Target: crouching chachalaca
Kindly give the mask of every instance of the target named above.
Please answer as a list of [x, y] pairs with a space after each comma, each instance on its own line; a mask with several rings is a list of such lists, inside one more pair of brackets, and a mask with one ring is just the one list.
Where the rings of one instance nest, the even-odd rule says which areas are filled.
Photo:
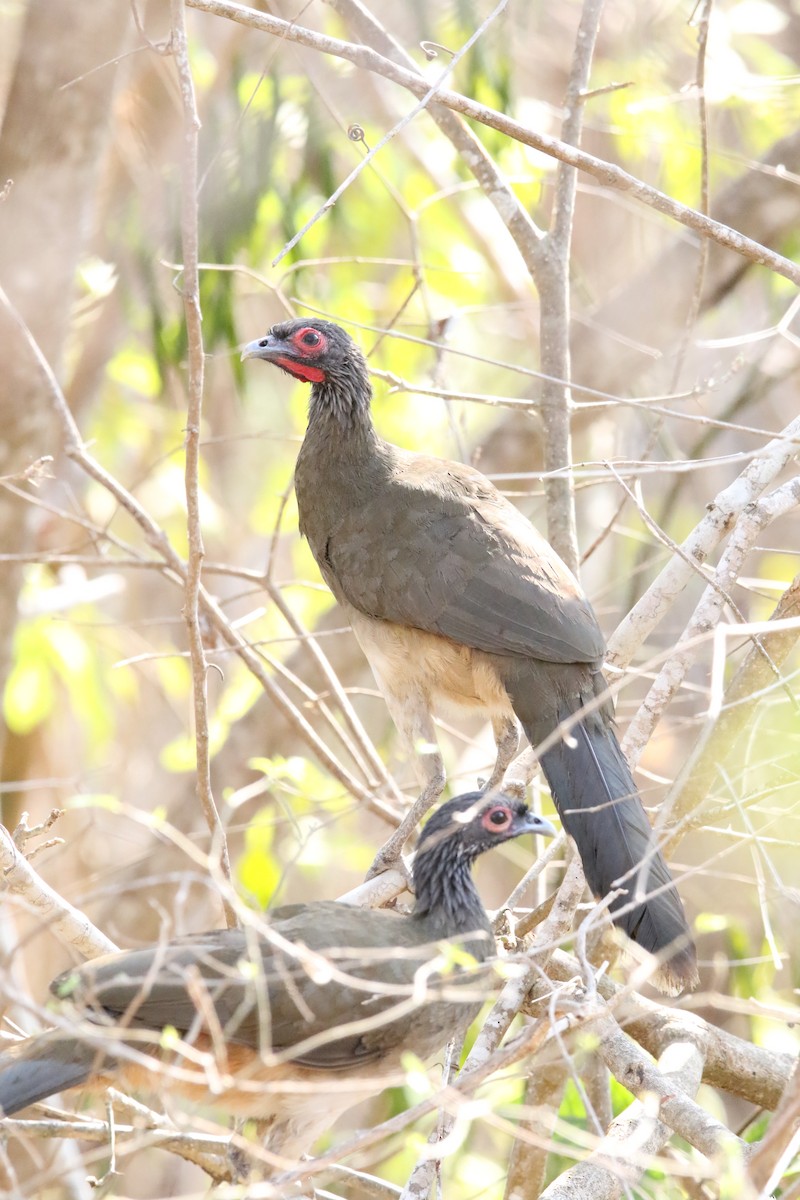
[[491, 989], [492, 968], [484, 964], [496, 949], [489, 921], [471, 877], [472, 862], [485, 851], [528, 832], [552, 837], [555, 828], [517, 799], [472, 792], [446, 803], [432, 816], [422, 832], [414, 862], [415, 903], [410, 916], [324, 901], [278, 907], [259, 931], [228, 929], [187, 936], [148, 949], [102, 956], [56, 978], [50, 990], [75, 1004], [75, 1021], [19, 1044], [0, 1064], [0, 1110], [7, 1116], [56, 1092], [85, 1084], [184, 1096], [260, 1122], [268, 1151], [287, 1160], [296, 1160], [343, 1111], [402, 1076], [401, 1057], [408, 1051], [424, 1060], [466, 1031]]
[[[640, 947], [660, 957], [657, 984], [670, 993], [696, 984], [695, 953], [680, 900], [660, 852], [614, 732], [611, 705], [597, 702], [606, 687], [601, 671], [605, 644], [594, 614], [576, 579], [532, 525], [486, 478], [470, 467], [399, 449], [377, 435], [370, 414], [371, 388], [364, 356], [350, 337], [334, 323], [300, 318], [274, 326], [266, 336], [245, 346], [242, 358], [262, 358], [312, 386], [307, 432], [298, 457], [295, 477], [300, 523], [326, 582], [348, 616], [400, 732], [412, 752], [423, 742], [433, 749], [416, 757], [422, 765], [424, 789], [412, 816], [416, 819], [442, 792], [445, 777], [431, 713], [438, 704], [483, 709], [491, 720], [499, 753], [489, 786], [498, 786], [517, 748], [517, 717], [533, 747], [552, 739], [539, 758], [563, 824], [577, 845], [589, 885], [597, 899], [619, 890], [610, 906], [615, 921]], [[551, 737], [560, 725], [595, 702], [566, 736]]]

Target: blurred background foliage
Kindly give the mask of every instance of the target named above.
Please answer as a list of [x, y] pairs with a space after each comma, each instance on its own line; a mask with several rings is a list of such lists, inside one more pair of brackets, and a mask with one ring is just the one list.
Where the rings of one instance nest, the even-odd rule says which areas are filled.
[[[326, 742], [342, 719], [317, 666], [261, 585], [266, 571], [297, 618], [314, 631], [375, 744], [403, 789], [415, 789], [381, 700], [298, 532], [291, 473], [304, 426], [306, 389], [252, 363], [243, 370], [237, 348], [289, 313], [319, 313], [342, 322], [364, 346], [375, 374], [377, 425], [392, 441], [478, 464], [543, 527], [538, 388], [538, 299], [506, 227], [457, 154], [423, 113], [398, 134], [276, 267], [272, 260], [414, 101], [408, 93], [351, 65], [196, 12], [188, 18], [202, 135], [199, 220], [206, 375], [201, 480], [207, 584]], [[208, 839], [194, 799], [191, 688], [180, 589], [160, 568], [137, 527], [106, 490], [75, 469], [56, 435], [40, 449], [54, 458], [42, 479], [5, 490], [26, 558], [3, 701], [2, 799], [5, 825], [66, 808], [56, 830], [66, 840], [39, 858], [44, 876], [124, 946], [155, 938], [167, 911], [176, 933], [217, 921], [215, 893], [169, 841], [125, 814], [158, 809], [203, 847]], [[611, 527], [583, 568], [583, 581], [609, 634], [670, 554], [622, 496], [606, 460], [641, 489], [641, 500], [672, 539], [681, 540], [747, 458], [797, 413], [798, 334], [778, 327], [792, 294], [786, 281], [712, 248], [697, 320], [686, 336], [699, 252], [686, 230], [584, 176], [579, 180], [572, 266], [574, 381], [602, 395], [576, 392], [575, 449], [579, 538], [584, 551]], [[67, 333], [58, 354], [60, 378], [90, 452], [146, 507], [181, 555], [187, 550], [183, 463], [186, 340], [180, 291], [180, 106], [172, 61], [149, 50], [131, 25], [118, 58], [97, 45], [96, 68], [112, 75], [105, 139], [88, 194], [86, 230], [78, 230], [73, 293], [61, 295]], [[769, 1003], [799, 986], [797, 920], [778, 897], [796, 874], [800, 726], [791, 700], [780, 690], [766, 696], [745, 742], [731, 748], [712, 798], [724, 812], [682, 844], [675, 865], [697, 932], [707, 988]], [[357, 884], [387, 830], [322, 769], [239, 660], [210, 643], [209, 700], [216, 786], [241, 892], [253, 904], [333, 896]], [[705, 68], [712, 214], [725, 221], [738, 195], [752, 187], [741, 226], [787, 256], [796, 251], [798, 159], [800, 16], [790, 0], [716, 0]], [[699, 204], [701, 159], [696, 79], [697, 33], [689, 4], [608, 0], [591, 80], [598, 93], [587, 102], [584, 145], [686, 204]], [[558, 134], [580, 5], [513, 4], [454, 69], [451, 86], [544, 132]], [[427, 64], [420, 41], [457, 50], [489, 12], [488, 4], [459, 0], [433, 5], [372, 0], [370, 9], [433, 79], [450, 55]], [[638, 772], [646, 802], [656, 804], [692, 746], [708, 703], [709, 644], [652, 740]], [[764, 620], [798, 569], [796, 516], [770, 527], [734, 591], [745, 616]], [[446, 1169], [450, 1197], [502, 1197], [507, 1134], [478, 1124]], [[476, 133], [537, 223], [547, 226], [556, 163], [484, 127]], [[4, 948], [35, 997], [65, 958], [61, 946], [22, 913]], [[675, 642], [700, 593], [693, 584], [650, 639], [618, 705], [622, 729], [639, 704], [654, 663]], [[451, 792], [472, 785], [491, 757], [485, 729], [443, 726]], [[28, 4], [4, 5], [0, 97], [9, 99], [24, 49]], [[500, 905], [529, 856], [515, 844], [479, 868], [486, 902]], [[778, 1021], [715, 1011], [714, 1021], [786, 1050], [794, 1039]], [[354, 34], [336, 9], [319, 2], [303, 8], [299, 23], [347, 39]], [[388, 1148], [381, 1172], [402, 1184], [422, 1144], [406, 1138]], [[165, 1160], [156, 1154], [126, 1194], [153, 1196]], [[154, 43], [167, 35], [165, 5], [143, 5], [142, 24]], [[508, 1113], [522, 1095], [520, 1080], [504, 1081], [487, 1094]], [[582, 1098], [570, 1086], [560, 1116], [586, 1128]], [[391, 1094], [372, 1106], [370, 1121], [393, 1111], [402, 1101]], [[47, 105], [26, 114], [33, 132], [53, 118]], [[727, 1099], [729, 1121], [744, 1120], [746, 1106]], [[269, 10], [293, 19], [296, 10], [277, 2]], [[781, 144], [780, 162], [759, 163]]]

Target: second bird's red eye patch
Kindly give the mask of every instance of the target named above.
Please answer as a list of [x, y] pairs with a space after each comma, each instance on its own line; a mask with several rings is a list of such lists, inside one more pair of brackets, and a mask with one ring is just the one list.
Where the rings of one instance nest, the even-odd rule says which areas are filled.
[[503, 830], [510, 824], [512, 817], [510, 810], [505, 806], [499, 805], [488, 810], [483, 816], [482, 823], [485, 828], [491, 832], [498, 832]]

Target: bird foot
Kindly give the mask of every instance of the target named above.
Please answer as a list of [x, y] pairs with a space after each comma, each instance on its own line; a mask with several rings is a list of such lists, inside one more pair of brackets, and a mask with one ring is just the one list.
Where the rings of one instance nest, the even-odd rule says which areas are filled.
[[443, 765], [432, 772], [427, 784], [422, 793], [406, 814], [400, 825], [382, 846], [367, 874], [367, 880], [389, 869], [396, 869], [410, 882], [408, 869], [402, 859], [402, 851], [407, 841], [411, 837], [420, 821], [443, 792], [445, 782]]
[[493, 776], [488, 779], [478, 777], [477, 781], [478, 789], [486, 793], [493, 792], [502, 793], [516, 799], [524, 800], [527, 787], [526, 781], [517, 779], [497, 779]]
[[250, 1180], [253, 1172], [253, 1159], [241, 1142], [232, 1140], [228, 1145], [226, 1155], [227, 1163], [234, 1183], [243, 1184]]
[[407, 890], [413, 893], [412, 876], [411, 872], [399, 849], [395, 850], [393, 845], [394, 839], [390, 838], [377, 854], [366, 875], [366, 879], [369, 880], [387, 871], [396, 871], [401, 875], [405, 882]]

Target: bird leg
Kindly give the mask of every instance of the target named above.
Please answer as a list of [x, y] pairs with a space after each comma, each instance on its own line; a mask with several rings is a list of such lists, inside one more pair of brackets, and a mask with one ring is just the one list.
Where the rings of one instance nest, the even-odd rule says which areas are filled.
[[523, 798], [539, 766], [538, 758], [532, 747], [528, 746], [513, 763], [512, 778], [505, 780], [503, 784], [503, 790], [510, 795]]
[[397, 869], [408, 879], [409, 874], [402, 857], [402, 849], [422, 818], [443, 793], [446, 781], [444, 765], [438, 744], [432, 716], [423, 696], [416, 696], [402, 702], [387, 689], [382, 688], [391, 715], [404, 743], [411, 753], [423, 789], [397, 829], [381, 848], [367, 874], [368, 879], [388, 869]]
[[[409, 880], [409, 872], [402, 858], [402, 849], [420, 821], [443, 792], [445, 781], [443, 765], [442, 769], [434, 775], [406, 815], [398, 828], [389, 838], [380, 849], [367, 873], [367, 880], [389, 869], [398, 870]], [[435, 755], [441, 763], [439, 754]]]
[[504, 781], [507, 770], [517, 751], [519, 743], [519, 726], [514, 716], [498, 715], [492, 715], [492, 725], [497, 753], [496, 761], [491, 776], [484, 782], [479, 780], [479, 785], [483, 791], [490, 792], [496, 790], [508, 790], [509, 786], [516, 788], [516, 784], [506, 785]]

